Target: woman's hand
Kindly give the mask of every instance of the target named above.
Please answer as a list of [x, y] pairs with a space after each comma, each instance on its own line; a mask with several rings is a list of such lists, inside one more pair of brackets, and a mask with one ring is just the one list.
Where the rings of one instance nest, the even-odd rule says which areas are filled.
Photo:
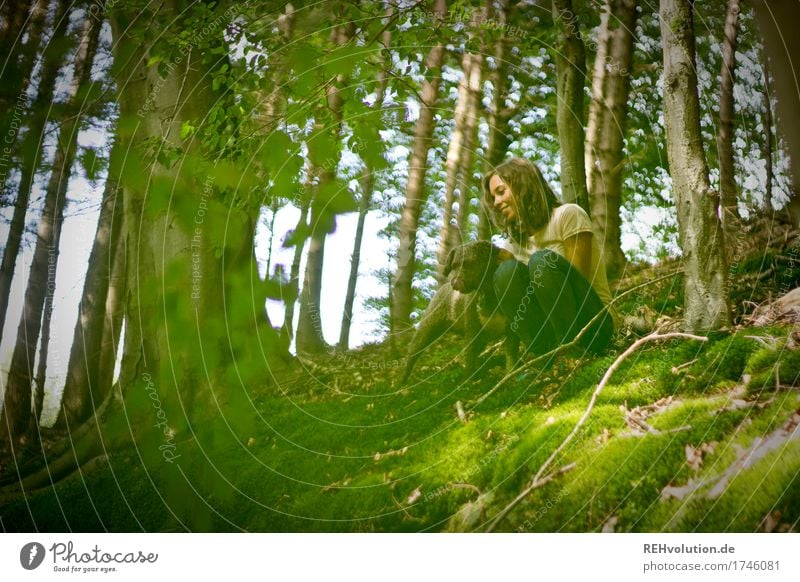
[[591, 282], [592, 279], [590, 271], [591, 267], [591, 258], [592, 250], [591, 241], [593, 236], [591, 232], [582, 232], [564, 240], [565, 256], [587, 281]]

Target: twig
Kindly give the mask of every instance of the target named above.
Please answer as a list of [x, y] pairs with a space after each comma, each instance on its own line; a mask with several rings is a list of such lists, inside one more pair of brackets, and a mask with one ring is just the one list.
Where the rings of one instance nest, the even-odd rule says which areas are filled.
[[473, 410], [507, 383], [510, 379], [519, 374], [550, 358], [554, 358], [561, 353], [577, 345], [590, 328], [605, 315], [609, 308], [625, 296], [639, 289], [653, 284], [667, 278], [672, 277], [680, 273], [682, 271], [675, 271], [668, 274], [635, 286], [616, 296], [593, 317], [570, 342], [563, 344], [552, 350], [531, 360], [520, 366], [513, 369], [504, 376], [493, 388], [477, 399], [468, 404], [468, 410]]
[[571, 432], [542, 465], [532, 479], [530, 486], [519, 495], [497, 515], [487, 528], [487, 532], [491, 532], [506, 516], [510, 511], [532, 491], [547, 481], [541, 478], [544, 473], [558, 455], [574, 437], [586, 421], [594, 406], [600, 393], [612, 375], [626, 358], [644, 344], [653, 341], [675, 338], [683, 338], [701, 341], [707, 341], [708, 337], [679, 332], [674, 332], [663, 334], [655, 332], [636, 341], [611, 364], [593, 393], [589, 404], [586, 410]]
[[492, 531], [496, 526], [505, 516], [508, 512], [535, 489], [543, 486], [553, 480], [554, 478], [571, 470], [577, 465], [573, 462], [548, 475], [544, 478], [533, 482], [508, 505], [490, 524], [487, 528], [487, 533]]
[[466, 423], [467, 422], [467, 418], [462, 405], [461, 401], [457, 401], [455, 407], [456, 407], [457, 415], [459, 419], [462, 423]]

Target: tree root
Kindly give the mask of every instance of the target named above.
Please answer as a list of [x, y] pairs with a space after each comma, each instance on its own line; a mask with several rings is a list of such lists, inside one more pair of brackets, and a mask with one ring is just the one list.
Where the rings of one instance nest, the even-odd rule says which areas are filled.
[[48, 484], [34, 488], [0, 493], [0, 506], [6, 505], [17, 500], [28, 498], [47, 491], [54, 489], [56, 485], [62, 486], [72, 481], [82, 480], [86, 474], [94, 472], [102, 467], [109, 465], [109, 456], [102, 454], [93, 457], [84, 463], [76, 466], [73, 471], [60, 478], [54, 480]]
[[4, 486], [0, 488], [0, 496], [17, 492], [38, 489], [45, 486], [51, 486], [70, 474], [95, 456], [103, 453], [104, 443], [100, 428], [112, 409], [111, 403], [120, 401], [116, 390], [112, 390], [93, 415], [74, 431], [68, 432], [63, 444], [55, 450], [48, 453], [42, 448], [40, 452], [42, 464], [38, 463], [25, 472], [20, 469], [4, 478]]

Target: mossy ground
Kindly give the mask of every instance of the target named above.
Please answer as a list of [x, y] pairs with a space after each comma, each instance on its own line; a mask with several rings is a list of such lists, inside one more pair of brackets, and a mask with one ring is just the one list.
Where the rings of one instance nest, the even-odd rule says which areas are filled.
[[[111, 453], [109, 462], [85, 475], [75, 475], [55, 487], [5, 501], [0, 512], [4, 531], [403, 531], [480, 530], [530, 482], [531, 477], [576, 425], [603, 373], [634, 338], [621, 336], [608, 352], [598, 357], [561, 357], [548, 369], [520, 374], [473, 410], [466, 405], [492, 388], [505, 372], [489, 365], [465, 380], [457, 361], [464, 344], [456, 338], [444, 339], [420, 360], [409, 385], [401, 391], [393, 386], [398, 366], [386, 345], [367, 346], [344, 356], [325, 356], [278, 388], [251, 396], [245, 415], [224, 414], [176, 444], [176, 461], [164, 462], [157, 439]], [[797, 530], [800, 517], [800, 440], [796, 423], [800, 406], [800, 357], [796, 325], [777, 325], [713, 334], [706, 343], [682, 339], [644, 346], [621, 365], [601, 394], [586, 424], [553, 464], [553, 469], [575, 465], [532, 493], [498, 526], [500, 530], [543, 531], [722, 531]], [[674, 312], [681, 301], [674, 282], [667, 282], [648, 296], [632, 297], [629, 305], [658, 303], [659, 314]], [[638, 411], [653, 430], [634, 429], [625, 416]], [[746, 452], [772, 435], [772, 447], [746, 459]], [[465, 423], [456, 412], [457, 401], [467, 406]]]
[[[1, 513], [5, 530], [83, 531], [196, 530], [231, 531], [439, 531], [453, 526], [453, 514], [482, 496], [465, 528], [477, 528], [514, 498], [582, 416], [593, 389], [614, 358], [612, 353], [594, 359], [562, 358], [549, 370], [521, 377], [471, 411], [465, 424], [456, 415], [456, 401], [465, 403], [485, 393], [503, 374], [498, 367], [463, 382], [459, 366], [437, 364], [457, 358], [459, 342], [447, 342], [421, 363], [406, 391], [391, 387], [392, 374], [380, 365], [390, 361], [383, 347], [366, 348], [340, 369], [341, 360], [318, 361], [318, 370], [303, 388], [258, 398], [253, 405], [262, 418], [250, 435], [240, 435], [220, 422], [213, 442], [193, 439], [177, 443], [178, 459], [172, 464], [140, 450], [121, 450], [104, 468], [8, 504]], [[538, 531], [598, 531], [612, 523], [617, 531], [756, 531], [772, 514], [784, 527], [795, 527], [800, 513], [800, 439], [790, 438], [751, 467], [736, 472], [722, 495], [710, 500], [700, 490], [683, 498], [661, 499], [665, 487], [709, 480], [707, 490], [753, 441], [781, 428], [800, 407], [796, 378], [800, 372], [800, 350], [786, 348], [791, 326], [745, 330], [704, 343], [682, 340], [646, 346], [627, 360], [601, 394], [586, 424], [553, 467], [575, 463], [574, 468], [531, 494], [499, 528]], [[633, 430], [625, 421], [625, 410], [647, 406], [667, 397], [672, 400], [646, 419], [659, 434]], [[687, 446], [698, 449], [706, 442], [714, 445], [694, 468], [687, 460]], [[781, 385], [775, 387], [775, 368], [780, 370]]]

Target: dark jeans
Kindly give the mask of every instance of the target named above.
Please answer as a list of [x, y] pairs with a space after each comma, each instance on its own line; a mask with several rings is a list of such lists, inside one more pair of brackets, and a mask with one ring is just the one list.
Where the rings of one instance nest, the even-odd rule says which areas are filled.
[[[532, 255], [527, 266], [514, 259], [505, 260], [497, 269], [493, 277], [494, 288], [503, 314], [509, 319], [511, 330], [517, 334], [530, 352], [542, 354], [572, 340], [603, 307], [602, 302], [591, 285], [566, 258], [551, 250], [540, 250]], [[592, 353], [599, 353], [607, 346], [615, 328], [607, 311], [587, 332], [579, 343]]]

